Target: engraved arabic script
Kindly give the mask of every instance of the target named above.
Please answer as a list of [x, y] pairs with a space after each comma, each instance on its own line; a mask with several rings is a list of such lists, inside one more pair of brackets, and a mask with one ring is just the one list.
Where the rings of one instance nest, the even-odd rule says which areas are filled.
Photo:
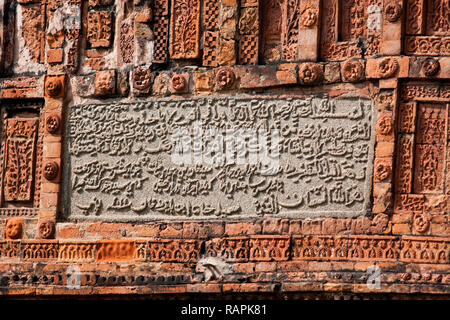
[[[287, 99], [204, 98], [200, 99], [169, 101], [162, 100], [125, 104], [73, 106], [70, 111], [68, 132], [69, 180], [70, 217], [77, 218], [139, 219], [231, 217], [274, 215], [301, 217], [332, 216], [352, 216], [364, 214], [369, 202], [371, 175], [373, 128], [371, 101], [362, 99], [347, 99], [333, 100], [325, 98]], [[173, 154], [184, 146], [188, 146], [187, 162], [174, 163]], [[279, 163], [268, 175], [263, 160], [273, 160], [275, 154]], [[253, 139], [251, 135], [243, 139], [236, 139], [236, 132], [257, 132], [262, 139]], [[253, 150], [257, 150], [264, 158], [250, 159]], [[272, 132], [279, 132], [275, 142]], [[230, 151], [233, 158], [241, 161], [230, 161]]]

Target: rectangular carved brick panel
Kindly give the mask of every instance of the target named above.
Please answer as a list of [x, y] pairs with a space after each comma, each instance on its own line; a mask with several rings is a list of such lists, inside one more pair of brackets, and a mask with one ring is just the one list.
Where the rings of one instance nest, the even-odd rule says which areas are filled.
[[196, 240], [149, 240], [149, 253], [150, 261], [177, 262], [190, 262], [194, 263], [198, 261], [199, 257], [201, 243]]
[[440, 0], [436, 1], [428, 1], [426, 25], [427, 27], [427, 34], [431, 35], [450, 36], [450, 18], [449, 20], [450, 13], [450, 9], [449, 4], [447, 0]]
[[395, 200], [394, 209], [396, 213], [421, 213], [423, 212], [424, 202], [424, 197], [423, 195], [415, 194], [397, 194], [395, 198]]
[[0, 258], [5, 259], [12, 259], [19, 258], [20, 254], [20, 242], [18, 241], [0, 241]]
[[253, 236], [250, 240], [250, 244], [249, 259], [253, 261], [283, 261], [288, 260], [289, 256], [290, 242], [290, 236]]
[[22, 242], [21, 245], [22, 259], [26, 261], [37, 261], [56, 260], [58, 257], [58, 243], [54, 241], [39, 241], [35, 240], [37, 241], [32, 241]]
[[206, 256], [217, 257], [229, 261], [240, 262], [244, 262], [248, 261], [249, 257], [249, 253], [250, 241], [247, 237], [230, 237], [226, 238], [213, 239], [207, 242], [206, 247]]
[[414, 191], [416, 193], [443, 193], [444, 156], [444, 147], [441, 145], [416, 145], [415, 168]]
[[217, 55], [219, 36], [219, 32], [212, 32], [208, 31], [204, 33], [204, 38], [203, 59], [203, 65], [206, 66], [214, 67], [218, 65], [217, 59]]
[[446, 118], [447, 111], [445, 106], [429, 104], [420, 104], [418, 112], [417, 137], [416, 143], [421, 144], [440, 144], [445, 143], [445, 138], [446, 132], [445, 132], [447, 117]]
[[396, 180], [395, 187], [397, 193], [410, 193], [412, 190], [413, 168], [414, 146], [414, 141], [412, 135], [400, 135], [398, 139], [397, 146], [397, 161]]
[[[173, 101], [166, 100], [152, 101], [139, 104], [117, 104], [106, 107], [99, 105], [82, 105], [72, 107], [69, 115], [68, 152], [72, 170], [68, 184], [70, 188], [71, 206], [68, 216], [79, 219], [101, 216], [116, 220], [126, 219], [242, 217], [285, 215], [298, 217], [323, 216], [353, 216], [365, 214], [370, 198], [372, 146], [372, 105], [370, 101], [345, 99], [331, 100], [322, 98], [306, 99], [222, 99], [210, 98]], [[212, 138], [210, 129], [183, 136], [183, 131], [192, 132], [199, 122], [221, 130], [226, 127], [237, 131], [229, 135], [218, 135]], [[277, 139], [280, 146], [279, 162], [257, 169], [269, 155], [274, 156], [272, 149]], [[276, 137], [277, 131], [269, 130], [275, 123], [292, 128], [297, 134], [288, 133], [281, 138]], [[258, 139], [264, 148], [259, 148], [259, 155], [239, 152], [254, 145]], [[236, 168], [213, 169], [209, 163], [232, 163], [236, 163]], [[268, 121], [267, 127], [257, 134], [248, 130], [259, 130], [258, 124]], [[195, 175], [188, 179], [187, 167], [193, 170], [198, 164]], [[239, 132], [250, 136], [245, 143], [239, 139]], [[174, 130], [178, 127], [171, 119], [179, 119], [182, 131]], [[141, 121], [143, 117], [152, 120], [146, 125]], [[218, 152], [212, 159], [213, 149]], [[186, 167], [179, 167], [186, 160]], [[218, 119], [213, 114], [222, 115]], [[209, 150], [204, 154], [199, 150]], [[314, 138], [320, 132], [320, 138]], [[225, 139], [222, 145], [220, 137]]]
[[153, 62], [158, 63], [165, 63], [168, 58], [168, 52], [167, 54], [168, 49], [169, 33], [169, 18], [162, 16], [156, 16], [154, 26], [155, 46], [154, 53]]
[[106, 47], [110, 47], [113, 38], [112, 33], [112, 26], [113, 20], [112, 13], [106, 11], [94, 12], [88, 12], [88, 22], [87, 39], [92, 48]]
[[422, 34], [424, 31], [424, 23], [423, 16], [424, 8], [426, 0], [406, 0], [406, 34]]
[[31, 57], [34, 62], [43, 62], [44, 56], [43, 38], [44, 36], [42, 21], [43, 21], [41, 14], [41, 4], [34, 4], [27, 6], [22, 6], [23, 30], [23, 39], [24, 39], [26, 48], [29, 50]]
[[85, 262], [94, 261], [96, 257], [95, 253], [96, 251], [96, 244], [91, 242], [59, 242], [58, 259], [59, 261], [76, 262]]
[[170, 46], [172, 59], [189, 59], [198, 58], [200, 51], [199, 47], [200, 35], [200, 0], [172, 0], [171, 31], [171, 44]]
[[407, 133], [411, 134], [415, 132], [416, 124], [416, 103], [410, 102], [412, 103], [401, 103], [399, 106], [398, 132], [403, 133]]
[[298, 51], [298, 37], [300, 18], [300, 0], [296, 0], [292, 1], [284, 1], [283, 12], [283, 19], [282, 42], [282, 55], [283, 59], [288, 61], [292, 61], [297, 59]]
[[6, 164], [5, 169], [5, 182], [4, 193], [5, 201], [30, 201], [32, 196], [33, 188], [34, 166], [37, 138], [38, 125], [39, 123], [38, 119], [19, 119], [15, 118], [7, 120], [5, 153], [4, 160]]
[[203, 22], [203, 24], [206, 30], [216, 30], [218, 26], [218, 21], [220, 10], [220, 4], [219, 0], [204, 0]]
[[255, 65], [258, 63], [259, 45], [259, 37], [254, 35], [246, 35], [241, 37], [239, 47], [239, 64], [248, 64]]
[[135, 256], [136, 249], [136, 245], [134, 241], [126, 240], [113, 240], [109, 241], [100, 241], [97, 245], [97, 261], [124, 261], [133, 260]]
[[168, 15], [169, 7], [169, 1], [171, 0], [154, 0], [153, 3], [154, 3], [154, 7], [155, 15], [157, 16], [161, 16]]

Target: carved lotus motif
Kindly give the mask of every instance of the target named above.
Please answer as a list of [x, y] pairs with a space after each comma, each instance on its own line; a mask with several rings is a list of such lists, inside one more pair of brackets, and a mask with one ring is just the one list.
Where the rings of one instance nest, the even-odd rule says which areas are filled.
[[305, 63], [300, 67], [299, 74], [300, 79], [302, 83], [307, 84], [313, 84], [321, 80], [323, 75], [322, 66], [318, 64], [310, 63]]
[[232, 69], [228, 68], [222, 68], [217, 72], [216, 77], [216, 81], [218, 85], [221, 89], [230, 88], [233, 84], [235, 80], [235, 75]]
[[393, 58], [389, 57], [380, 61], [378, 68], [381, 77], [386, 78], [393, 76], [397, 71], [399, 67], [399, 64], [397, 60]]
[[52, 133], [56, 133], [59, 130], [61, 121], [59, 116], [55, 114], [51, 114], [46, 117], [46, 119], [45, 124], [48, 132], [54, 134]]
[[424, 62], [422, 66], [422, 69], [425, 75], [428, 76], [432, 76], [436, 75], [439, 72], [440, 68], [440, 64], [438, 60], [431, 58], [427, 58]]
[[50, 239], [54, 237], [55, 231], [55, 222], [52, 220], [43, 220], [42, 222], [41, 220], [38, 226], [38, 234], [41, 239]]
[[45, 85], [45, 91], [47, 95], [54, 98], [60, 96], [63, 86], [61, 79], [58, 77], [48, 77], [46, 82]]
[[343, 70], [343, 76], [346, 81], [354, 82], [355, 81], [359, 80], [362, 76], [363, 71], [363, 67], [361, 63], [359, 61], [355, 60], [349, 60], [344, 63]]
[[388, 135], [392, 132], [393, 128], [391, 116], [386, 114], [382, 116], [381, 116], [377, 124], [377, 132], [381, 133], [383, 135]]
[[392, 166], [387, 162], [378, 162], [375, 168], [375, 179], [378, 181], [383, 181], [387, 179], [391, 176], [392, 168]]
[[397, 3], [391, 2], [385, 6], [385, 12], [384, 10], [386, 20], [390, 22], [395, 22], [398, 20], [402, 13], [402, 6]]
[[59, 172], [59, 168], [58, 164], [54, 161], [48, 161], [44, 164], [43, 171], [44, 177], [48, 180], [53, 180], [57, 177]]
[[185, 90], [187, 85], [185, 77], [179, 74], [175, 74], [172, 78], [171, 80], [172, 88], [177, 92], [181, 92]]

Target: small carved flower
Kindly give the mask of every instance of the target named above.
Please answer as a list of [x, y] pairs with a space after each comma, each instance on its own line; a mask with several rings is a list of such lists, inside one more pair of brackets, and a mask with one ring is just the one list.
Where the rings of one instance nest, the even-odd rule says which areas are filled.
[[217, 72], [216, 77], [216, 81], [218, 85], [221, 89], [229, 88], [233, 85], [235, 78], [235, 76], [233, 70], [229, 68], [222, 68]]
[[307, 8], [305, 9], [304, 9], [301, 15], [302, 26], [306, 28], [309, 28], [315, 25], [317, 21], [318, 12], [317, 9], [313, 8]]
[[402, 8], [398, 3], [392, 2], [385, 6], [385, 15], [386, 19], [390, 22], [396, 22], [399, 18], [400, 17], [402, 12]]
[[417, 214], [416, 216], [415, 214], [413, 225], [414, 225], [414, 229], [419, 233], [424, 233], [428, 230], [430, 226], [430, 219], [422, 214]]
[[306, 63], [301, 66], [301, 67], [299, 71], [299, 76], [301, 81], [305, 84], [312, 84], [317, 82], [321, 79], [323, 74], [321, 65], [316, 64], [312, 63]]
[[62, 86], [61, 80], [57, 77], [49, 77], [46, 82], [45, 87], [46, 92], [48, 96], [53, 97], [57, 97], [61, 94]]
[[383, 135], [389, 135], [392, 131], [392, 121], [390, 116], [386, 114], [382, 116], [381, 116], [377, 124], [377, 132], [381, 133]]
[[60, 126], [60, 118], [58, 115], [54, 114], [51, 114], [46, 117], [46, 122], [45, 122], [47, 130], [50, 133], [55, 133], [59, 130]]
[[55, 225], [54, 221], [50, 220], [43, 220], [45, 221], [41, 221], [38, 226], [38, 233], [40, 238], [43, 239], [50, 239], [54, 237], [55, 229]]
[[47, 161], [44, 165], [43, 171], [44, 177], [48, 180], [53, 180], [58, 176], [59, 168], [58, 164], [54, 161]]
[[379, 64], [379, 72], [381, 76], [385, 78], [393, 76], [396, 71], [398, 70], [399, 66], [398, 62], [396, 59], [388, 57], [388, 58], [383, 59]]
[[422, 66], [422, 69], [425, 75], [428, 76], [432, 76], [436, 75], [439, 72], [440, 68], [440, 64], [438, 60], [431, 58], [427, 58], [424, 62]]
[[360, 62], [355, 60], [349, 60], [344, 63], [343, 70], [343, 75], [345, 80], [352, 82], [359, 80], [361, 77], [363, 68]]
[[376, 165], [375, 172], [375, 177], [377, 181], [383, 181], [389, 178], [391, 174], [392, 170], [391, 166], [389, 163], [385, 162], [380, 162]]
[[172, 77], [171, 83], [173, 89], [178, 92], [184, 91], [186, 88], [186, 82], [185, 78], [182, 75], [176, 74]]

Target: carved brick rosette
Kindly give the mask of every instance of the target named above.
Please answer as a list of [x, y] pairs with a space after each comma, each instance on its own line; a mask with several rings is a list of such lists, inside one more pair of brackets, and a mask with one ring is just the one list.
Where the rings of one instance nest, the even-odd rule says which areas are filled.
[[41, 220], [39, 223], [38, 228], [38, 232], [39, 238], [44, 239], [50, 239], [54, 238], [55, 234], [55, 229], [56, 229], [55, 225], [55, 221], [51, 220]]
[[63, 96], [64, 94], [65, 87], [64, 82], [65, 77], [63, 75], [61, 76], [47, 76], [45, 82], [45, 95], [51, 98], [59, 98]]
[[46, 116], [45, 123], [46, 129], [48, 133], [54, 134], [58, 132], [60, 128], [61, 124], [61, 120], [59, 115], [57, 114], [50, 114]]
[[187, 89], [187, 82], [185, 76], [184, 76], [180, 74], [176, 74], [172, 76], [171, 83], [172, 90], [179, 93], [185, 92]]
[[377, 133], [378, 133], [385, 136], [390, 135], [393, 131], [393, 122], [392, 117], [388, 114], [384, 114], [378, 119], [377, 126]]
[[438, 60], [432, 58], [428, 58], [423, 62], [422, 67], [422, 69], [425, 75], [429, 77], [436, 75], [439, 72], [440, 68], [440, 64]]
[[319, 64], [309, 63], [305, 63], [300, 66], [299, 72], [299, 76], [301, 83], [306, 84], [314, 84], [322, 80], [323, 76], [323, 67]]
[[216, 82], [219, 88], [222, 89], [226, 89], [230, 88], [233, 84], [235, 80], [235, 75], [233, 69], [229, 68], [221, 68], [217, 71], [216, 76]]
[[354, 82], [358, 81], [359, 80], [363, 77], [363, 65], [357, 60], [349, 60], [344, 63], [342, 75], [345, 81]]
[[59, 173], [59, 166], [55, 161], [49, 160], [50, 161], [46, 161], [43, 166], [43, 173], [45, 178], [50, 181], [54, 180], [58, 177]]
[[391, 180], [392, 174], [392, 164], [390, 160], [386, 159], [376, 159], [375, 162], [374, 181], [377, 182], [382, 182], [387, 180]]
[[397, 60], [395, 58], [389, 57], [381, 60], [378, 65], [378, 69], [379, 73], [382, 78], [388, 78], [392, 76], [397, 72], [399, 68], [399, 64]]
[[386, 20], [387, 20], [392, 23], [397, 21], [400, 17], [402, 13], [402, 7], [399, 3], [395, 2], [392, 2], [387, 4], [386, 3], [384, 13]]
[[104, 70], [106, 71], [101, 71], [96, 73], [95, 82], [95, 94], [100, 96], [114, 94], [115, 92], [116, 80], [115, 75], [115, 71], [113, 70]]

